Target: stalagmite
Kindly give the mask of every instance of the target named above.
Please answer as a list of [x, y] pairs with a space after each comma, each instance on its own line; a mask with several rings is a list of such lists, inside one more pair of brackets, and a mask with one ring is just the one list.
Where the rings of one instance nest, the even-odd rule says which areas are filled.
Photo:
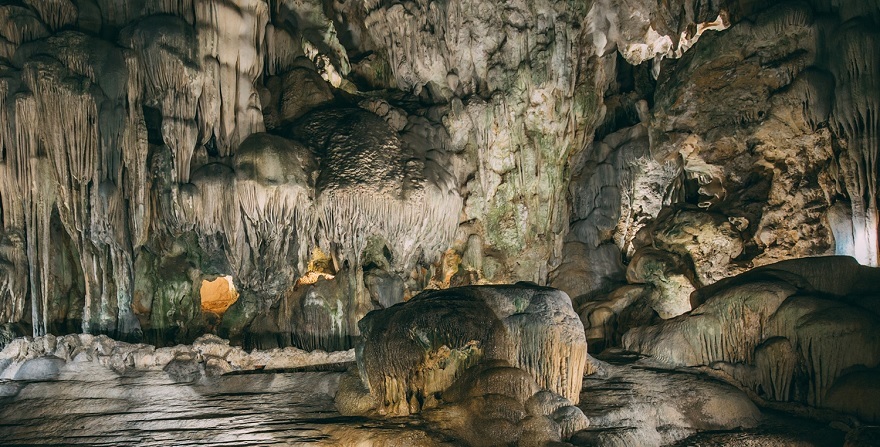
[[[364, 337], [363, 346], [358, 349], [358, 367], [362, 381], [378, 404], [378, 412], [390, 415], [406, 415], [436, 404], [434, 394], [444, 392], [469, 368], [479, 363], [490, 365], [492, 360], [500, 360], [527, 373], [540, 389], [546, 389], [577, 404], [587, 357], [583, 327], [570, 305], [570, 299], [560, 290], [523, 285], [467, 287], [424, 293], [403, 304], [368, 314], [360, 323]], [[534, 391], [521, 390], [529, 397]], [[450, 392], [444, 399], [455, 400]]]
[[[632, 329], [622, 338], [625, 348], [652, 355], [659, 362], [671, 365], [692, 366], [704, 365], [731, 371], [734, 378], [773, 399], [802, 402], [815, 407], [826, 407], [830, 390], [847, 375], [861, 369], [873, 371], [880, 366], [880, 314], [862, 298], [876, 292], [876, 269], [860, 268], [850, 258], [828, 257], [789, 261], [760, 268], [705, 289], [708, 300], [692, 312], [659, 325]], [[754, 366], [754, 370], [748, 374], [742, 373], [738, 364]], [[821, 277], [813, 274], [817, 269], [833, 276]], [[856, 401], [852, 406], [864, 408], [864, 402]]]

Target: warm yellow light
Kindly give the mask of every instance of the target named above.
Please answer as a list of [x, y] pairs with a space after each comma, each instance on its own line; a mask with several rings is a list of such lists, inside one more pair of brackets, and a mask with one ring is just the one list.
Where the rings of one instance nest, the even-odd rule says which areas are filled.
[[315, 247], [312, 251], [311, 259], [308, 264], [306, 274], [297, 280], [297, 286], [304, 285], [315, 284], [319, 278], [323, 278], [328, 281], [335, 277], [335, 272], [333, 269], [333, 262], [331, 257], [319, 248]]
[[214, 281], [203, 280], [200, 290], [201, 301], [201, 305], [203, 312], [209, 312], [221, 315], [238, 299], [239, 295], [234, 286], [232, 276], [221, 277], [216, 278]]

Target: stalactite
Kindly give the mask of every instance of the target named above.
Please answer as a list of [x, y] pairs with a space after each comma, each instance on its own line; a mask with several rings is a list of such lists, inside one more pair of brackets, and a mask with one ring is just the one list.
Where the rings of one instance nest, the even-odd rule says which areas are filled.
[[0, 55], [8, 59], [12, 59], [13, 53], [17, 46], [23, 43], [28, 42], [48, 36], [49, 32], [45, 25], [33, 11], [27, 8], [13, 4], [0, 5], [0, 37], [11, 45], [0, 47], [0, 50], [5, 50], [6, 54], [0, 53]]
[[720, 361], [732, 363], [752, 363], [756, 346], [775, 333], [767, 331], [767, 321], [784, 301], [797, 290], [791, 285], [766, 281], [735, 285], [718, 293], [713, 298], [691, 312], [687, 317], [673, 319], [662, 325], [635, 329], [624, 335], [623, 346], [641, 352], [652, 351], [660, 361], [671, 364], [685, 366], [707, 365]]
[[430, 262], [449, 245], [458, 221], [462, 201], [447, 179], [448, 173], [414, 154], [382, 119], [366, 111], [355, 109], [343, 112], [314, 115], [301, 124], [302, 132], [310, 132], [323, 155], [316, 187], [317, 237], [319, 245], [339, 247], [337, 255], [341, 262], [348, 260], [359, 266], [362, 253], [371, 237], [380, 237], [391, 251], [394, 268], [401, 272], [409, 271], [422, 256]]
[[75, 23], [78, 16], [78, 10], [76, 5], [70, 0], [24, 0], [24, 3], [33, 8], [38, 12], [42, 20], [51, 30], [56, 31], [64, 27]]
[[[27, 236], [27, 251], [32, 309], [32, 323], [34, 336], [45, 335], [48, 325], [48, 299], [51, 292], [49, 267], [51, 257], [50, 220], [52, 210], [55, 204], [55, 181], [50, 162], [42, 151], [36, 133], [27, 131], [25, 126], [16, 126], [16, 137], [15, 144], [8, 147], [6, 161], [15, 167], [14, 176], [18, 184], [16, 189], [21, 196], [24, 213], [24, 229]], [[15, 119], [20, 123], [38, 123], [34, 97], [22, 95], [16, 98], [14, 110]]]
[[800, 73], [789, 87], [803, 103], [803, 119], [814, 130], [818, 129], [819, 125], [827, 121], [833, 107], [834, 95], [834, 79], [830, 73], [814, 68], [808, 68]]
[[255, 80], [261, 75], [264, 65], [265, 31], [269, 18], [268, 4], [264, 0], [197, 0], [194, 5], [199, 47], [205, 75], [205, 89], [200, 99], [199, 120], [203, 138], [214, 135], [218, 150], [222, 156], [231, 155], [236, 147], [249, 135], [264, 130], [260, 101], [254, 85]]
[[[270, 0], [273, 21], [279, 28], [270, 27], [267, 31], [267, 48], [269, 55], [269, 74], [279, 73], [278, 69], [290, 64], [297, 55], [304, 54], [321, 67], [319, 71], [323, 77], [335, 87], [339, 87], [342, 80], [351, 70], [347, 49], [340, 43], [336, 27], [337, 23], [327, 17], [325, 13], [325, 6], [319, 2], [282, 0]], [[286, 43], [293, 39], [298, 40], [293, 46]], [[295, 30], [293, 37], [286, 30]], [[323, 60], [327, 63], [318, 63]], [[272, 36], [270, 41], [270, 28]]]
[[184, 188], [180, 193], [187, 197], [182, 198], [185, 220], [193, 223], [199, 234], [204, 237], [203, 242], [217, 234], [224, 235], [234, 242], [239, 216], [233, 199], [235, 195], [234, 182], [234, 172], [230, 167], [220, 163], [210, 163], [195, 171], [191, 181], [194, 188]]
[[25, 306], [28, 287], [28, 269], [24, 233], [18, 229], [6, 229], [0, 241], [0, 288], [0, 322], [14, 322], [21, 321], [26, 311]]
[[167, 16], [151, 16], [124, 30], [121, 40], [137, 54], [139, 62], [138, 68], [143, 84], [145, 103], [159, 108], [162, 112], [162, 137], [174, 155], [175, 163], [174, 178], [181, 184], [189, 181], [192, 156], [199, 142], [199, 128], [196, 122], [198, 101], [203, 91], [204, 78], [201, 71], [196, 31], [181, 18]]
[[[0, 205], [2, 205], [3, 231], [0, 240], [0, 323], [17, 322], [23, 317], [29, 283], [27, 242], [24, 234], [27, 218], [25, 203], [27, 191], [21, 192], [20, 170], [28, 166], [22, 166], [22, 159], [18, 150], [18, 140], [23, 137], [15, 125], [15, 104], [27, 98], [16, 98], [15, 94], [19, 85], [18, 72], [10, 67], [2, 66], [0, 70], [0, 149], [2, 156], [0, 160]], [[35, 139], [26, 141], [36, 144]], [[37, 306], [42, 303], [37, 301], [33, 306]]]
[[19, 90], [20, 80], [20, 73], [12, 67], [0, 65], [0, 149], [2, 156], [2, 176], [0, 176], [0, 197], [3, 213], [3, 229], [21, 228], [24, 224], [23, 207], [21, 202], [24, 198], [23, 193], [18, 190], [18, 183], [16, 179], [16, 164], [10, 160], [11, 151], [16, 149], [19, 138], [23, 138], [24, 129], [20, 129], [15, 125], [16, 121], [15, 105], [17, 101], [15, 94]]
[[[76, 83], [67, 69], [57, 62], [43, 58], [30, 61], [24, 66], [23, 77], [30, 90], [41, 93], [35, 96], [40, 126], [32, 130], [41, 133], [46, 144], [48, 154], [52, 161], [59, 192], [59, 213], [68, 232], [74, 239], [83, 257], [83, 272], [94, 273], [95, 265], [87, 259], [91, 253], [91, 241], [85, 236], [90, 227], [89, 205], [91, 201], [91, 186], [97, 173], [98, 155], [98, 133], [94, 125], [98, 120], [96, 106], [88, 91], [88, 83]], [[99, 300], [97, 279], [93, 273], [86, 281], [87, 289], [83, 328], [87, 332], [91, 327], [92, 303]]]
[[150, 0], [145, 2], [142, 14], [145, 16], [152, 14], [170, 14], [182, 18], [189, 24], [193, 24], [195, 20], [195, 4], [198, 0]]
[[266, 29], [267, 65], [267, 74], [272, 75], [280, 75], [294, 68], [296, 58], [303, 55], [301, 39], [293, 35], [284, 28], [269, 24]]
[[113, 27], [120, 28], [131, 22], [141, 15], [144, 6], [144, 2], [136, 1], [129, 1], [121, 2], [114, 0], [93, 0], [97, 8], [104, 27]]
[[315, 162], [309, 149], [295, 142], [267, 134], [257, 133], [247, 138], [238, 149], [235, 159], [236, 168], [234, 214], [241, 217], [236, 222], [242, 227], [235, 233], [236, 237], [230, 245], [237, 258], [237, 266], [242, 277], [253, 287], [260, 287], [262, 283], [272, 283], [271, 277], [276, 277], [276, 281], [287, 274], [289, 279], [306, 271], [313, 230], [313, 177]]
[[147, 164], [149, 151], [149, 144], [147, 140], [147, 131], [142, 112], [142, 95], [141, 88], [143, 75], [140, 71], [139, 60], [135, 55], [129, 53], [126, 57], [126, 65], [129, 73], [127, 99], [127, 123], [121, 140], [122, 160], [124, 167], [124, 173], [121, 185], [124, 189], [123, 195], [128, 205], [129, 224], [132, 250], [136, 250], [148, 241], [151, 214], [149, 195], [148, 168]]
[[[80, 253], [86, 293], [83, 315], [83, 329], [128, 333], [137, 330], [137, 321], [131, 313], [131, 296], [133, 280], [131, 219], [144, 215], [143, 203], [136, 203], [144, 192], [124, 189], [140, 187], [146, 150], [146, 140], [139, 109], [131, 110], [139, 102], [139, 95], [131, 95], [133, 89], [128, 70], [132, 60], [117, 47], [79, 33], [65, 32], [47, 39], [23, 46], [16, 55], [16, 60], [22, 67], [23, 82], [34, 94], [29, 116], [25, 110], [15, 112], [34, 126], [18, 126], [39, 137], [45, 148], [53, 175], [42, 175], [43, 181], [54, 180], [58, 195], [57, 206], [61, 221]], [[36, 244], [48, 244], [41, 238], [47, 231], [52, 206], [39, 194], [32, 196], [40, 212], [28, 234]], [[135, 175], [134, 182], [126, 185], [126, 171]], [[132, 162], [131, 170], [126, 169], [125, 162]], [[53, 185], [44, 185], [50, 192]], [[48, 263], [33, 262], [35, 266]]]
[[859, 22], [853, 22], [842, 25], [842, 29], [835, 31], [834, 50], [830, 52], [831, 61], [829, 65], [837, 81], [832, 121], [837, 134], [846, 139], [846, 151], [839, 159], [844, 178], [844, 185], [851, 199], [855, 257], [862, 263], [874, 266], [878, 265], [878, 243], [878, 226], [880, 219], [878, 208], [878, 157], [880, 149], [880, 56], [880, 33]]

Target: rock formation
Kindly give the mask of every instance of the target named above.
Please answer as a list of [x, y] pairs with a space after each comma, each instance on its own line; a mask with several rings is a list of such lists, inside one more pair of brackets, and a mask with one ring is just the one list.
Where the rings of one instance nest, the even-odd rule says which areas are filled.
[[[481, 1], [340, 4], [325, 8], [313, 2], [248, 0], [126, 3], [58, 1], [5, 3], [0, 108], [2, 118], [4, 252], [2, 321], [37, 335], [78, 324], [87, 331], [163, 340], [174, 332], [191, 339], [204, 324], [197, 302], [198, 281], [231, 274], [242, 297], [222, 327], [236, 338], [294, 288], [316, 246], [331, 255], [351, 298], [341, 306], [349, 321], [334, 338], [357, 336], [356, 320], [371, 309], [366, 254], [372, 238], [386, 261], [372, 276], [396, 277], [397, 296], [411, 296], [433, 283], [447, 283], [434, 264], [450, 249], [465, 262], [454, 267], [472, 283], [524, 280], [561, 285], [576, 298], [606, 293], [624, 281], [624, 266], [648, 242], [693, 264], [696, 281], [705, 285], [759, 264], [834, 251], [876, 265], [875, 133], [876, 62], [865, 58], [878, 44], [862, 23], [876, 19], [873, 9], [854, 4], [788, 3], [768, 8], [747, 2], [645, 4], [598, 1], [582, 5], [551, 1], [503, 5]], [[158, 268], [181, 254], [189, 254], [176, 293], [147, 292], [184, 318], [159, 323], [137, 283], [163, 281]], [[63, 247], [78, 261], [76, 266], [51, 263], [53, 247]], [[59, 302], [81, 294], [83, 304], [64, 308]]]
[[[372, 396], [365, 401], [341, 400], [354, 413], [409, 415], [446, 428], [418, 439], [503, 440], [528, 444], [570, 438], [585, 443], [615, 438], [575, 436], [585, 423], [575, 412], [588, 353], [625, 345], [663, 367], [699, 368], [737, 384], [763, 402], [793, 402], [874, 421], [878, 410], [866, 397], [877, 390], [876, 291], [869, 286], [878, 258], [878, 153], [880, 129], [880, 9], [874, 0], [757, 1], [369, 0], [0, 0], [0, 347], [77, 337], [90, 347], [100, 335], [167, 348], [217, 335], [244, 349], [346, 350], [360, 344], [360, 376], [341, 379], [348, 396]], [[71, 361], [53, 346], [21, 374], [62, 368]], [[184, 354], [169, 370], [186, 378], [208, 360]], [[205, 284], [228, 279], [222, 307], [202, 295]], [[659, 434], [655, 427], [631, 439], [669, 444], [686, 438]], [[536, 286], [475, 287], [523, 281]]]
[[30, 340], [18, 339], [6, 346], [0, 354], [0, 378], [23, 381], [34, 380], [52, 380], [64, 373], [75, 373], [82, 369], [88, 371], [89, 364], [97, 364], [122, 375], [152, 370], [165, 370], [173, 380], [180, 382], [192, 382], [205, 377], [215, 377], [235, 371], [280, 370], [319, 365], [333, 365], [354, 361], [354, 351], [325, 353], [320, 351], [307, 352], [294, 348], [247, 352], [238, 347], [230, 346], [229, 341], [210, 335], [200, 337], [193, 344], [162, 348], [141, 344], [131, 344], [115, 341], [104, 335], [73, 334], [67, 336], [57, 337], [50, 335]]
[[[578, 403], [587, 357], [583, 328], [566, 294], [554, 289], [525, 285], [510, 286], [471, 286], [420, 294], [406, 303], [370, 313], [360, 323], [364, 342], [357, 348], [359, 377], [352, 377], [337, 395], [337, 405], [342, 413], [362, 414], [374, 411], [382, 415], [397, 416], [433, 410], [425, 417], [462, 436], [472, 445], [492, 445], [517, 442], [537, 425], [560, 425], [554, 431], [565, 439], [587, 426], [588, 421], [574, 405]], [[553, 430], [538, 429], [532, 436], [540, 436]], [[504, 438], [486, 440], [485, 436]]]
[[623, 346], [631, 350], [649, 354], [660, 363], [677, 366], [707, 366], [724, 372], [765, 399], [779, 401], [794, 401], [818, 407], [825, 407], [857, 415], [867, 421], [876, 421], [880, 413], [871, 383], [877, 379], [880, 362], [880, 348], [877, 280], [880, 274], [876, 268], [859, 266], [852, 258], [829, 257], [792, 260], [761, 267], [695, 292], [704, 303], [689, 313], [657, 325], [632, 329], [623, 338]]

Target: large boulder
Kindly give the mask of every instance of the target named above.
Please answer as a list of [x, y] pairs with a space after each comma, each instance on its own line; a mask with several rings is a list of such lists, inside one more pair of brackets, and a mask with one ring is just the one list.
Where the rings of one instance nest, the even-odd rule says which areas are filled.
[[[586, 427], [588, 420], [576, 407], [588, 358], [583, 327], [566, 294], [559, 290], [520, 283], [516, 285], [463, 287], [422, 293], [405, 303], [369, 313], [359, 324], [364, 339], [357, 351], [359, 378], [352, 374], [341, 383], [336, 405], [343, 414], [375, 414], [395, 416], [421, 412], [457, 437], [474, 432], [475, 423], [483, 434], [495, 433], [507, 442], [534, 440], [540, 433], [544, 440], [558, 440]], [[494, 444], [496, 438], [464, 437], [465, 441]], [[536, 405], [535, 401], [549, 398], [539, 393], [551, 393], [555, 405]]]

